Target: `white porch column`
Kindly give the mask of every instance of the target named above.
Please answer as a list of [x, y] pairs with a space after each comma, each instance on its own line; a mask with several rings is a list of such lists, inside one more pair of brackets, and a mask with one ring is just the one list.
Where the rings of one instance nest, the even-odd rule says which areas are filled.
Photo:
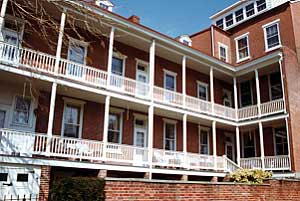
[[291, 170], [291, 154], [290, 145], [289, 130], [288, 117], [286, 117], [285, 119], [286, 127], [287, 139], [288, 149], [288, 153], [289, 161], [290, 165], [289, 163], [290, 167], [289, 166], [290, 169], [288, 170]]
[[283, 98], [282, 96], [284, 103], [284, 110], [285, 114], [287, 112], [285, 96], [285, 86], [283, 76], [284, 78], [283, 74], [282, 63], [283, 60], [282, 55], [279, 61], [279, 65], [281, 77], [282, 92]]
[[216, 139], [216, 121], [213, 121], [212, 124], [212, 133], [213, 149], [214, 165], [214, 169], [217, 169], [217, 147], [216, 142], [217, 144]]
[[240, 134], [239, 127], [236, 127], [236, 148], [237, 152], [236, 150], [237, 156], [237, 163], [239, 167], [240, 165], [240, 161], [241, 157], [240, 150]]
[[115, 27], [112, 26], [111, 29], [109, 41], [109, 47], [108, 58], [107, 75], [107, 83], [108, 87], [110, 85], [111, 75], [112, 64], [113, 54], [114, 39], [115, 31]]
[[151, 181], [152, 177], [152, 167], [153, 149], [153, 145], [154, 129], [153, 131], [154, 123], [154, 107], [155, 106], [151, 105], [148, 110], [148, 159], [150, 172], [149, 173], [149, 178]]
[[8, 0], [3, 0], [2, 3], [1, 11], [0, 16], [0, 40], [3, 41], [4, 39], [3, 40], [2, 30], [4, 25], [4, 21], [7, 7]]
[[182, 61], [182, 87], [183, 101], [183, 105], [186, 106], [186, 56], [183, 56]]
[[109, 119], [110, 105], [110, 101], [111, 97], [110, 96], [106, 96], [105, 103], [104, 120], [103, 137], [103, 158], [105, 161], [106, 157], [106, 151], [108, 139], [108, 129]]
[[215, 104], [214, 97], [214, 76], [213, 67], [210, 67], [210, 95], [212, 108], [212, 112], [214, 115], [214, 102]]
[[265, 156], [264, 151], [264, 146], [263, 131], [263, 126], [261, 122], [259, 122], [259, 128], [260, 144], [261, 158], [262, 164], [262, 168], [264, 171], [265, 167], [264, 160]]
[[257, 101], [258, 111], [258, 115], [260, 118], [261, 114], [261, 102], [260, 91], [259, 76], [258, 69], [255, 69], [255, 73], [256, 87]]
[[155, 48], [156, 44], [155, 40], [153, 40], [150, 46], [150, 48], [149, 53], [150, 51], [149, 60], [149, 87], [150, 85], [149, 91], [149, 95], [152, 103], [153, 101], [153, 89], [155, 81]]
[[[47, 143], [46, 150], [47, 154], [50, 154], [50, 147], [51, 139], [53, 131], [53, 124], [55, 105], [56, 96], [57, 88], [57, 84], [55, 80], [52, 85], [51, 95], [50, 104], [49, 116], [48, 120], [47, 139]], [[60, 27], [58, 40], [56, 52], [55, 69], [55, 75], [59, 74], [58, 73], [59, 63], [61, 57], [61, 53], [63, 37], [65, 24], [66, 18], [66, 14], [64, 11], [61, 15], [61, 18]]]
[[187, 153], [187, 114], [184, 114], [183, 117], [183, 151], [186, 156]]
[[238, 121], [239, 116], [238, 118], [238, 98], [237, 83], [237, 78], [235, 77], [233, 78], [234, 90], [234, 100], [235, 112], [236, 118]]

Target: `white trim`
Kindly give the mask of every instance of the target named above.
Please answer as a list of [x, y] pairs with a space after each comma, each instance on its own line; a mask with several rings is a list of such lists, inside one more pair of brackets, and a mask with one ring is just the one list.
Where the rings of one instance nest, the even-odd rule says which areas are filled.
[[138, 128], [136, 124], [136, 120], [138, 120], [136, 119], [144, 121], [145, 124], [144, 125], [143, 131], [145, 132], [144, 141], [144, 147], [142, 148], [147, 148], [148, 146], [148, 119], [146, 115], [143, 115], [135, 113], [133, 114], [134, 116], [134, 134], [133, 145], [136, 146], [137, 146], [136, 143], [137, 137], [136, 133], [138, 132], [135, 132], [139, 129], [141, 130], [142, 128]]
[[246, 107], [248, 106], [244, 106], [242, 105], [242, 101], [241, 96], [242, 98], [241, 91], [241, 84], [246, 82], [250, 82], [250, 86], [251, 100], [251, 105], [247, 105], [249, 106], [253, 105], [254, 100], [253, 99], [253, 92], [252, 83], [253, 85], [252, 80], [245, 80], [247, 81], [243, 81], [238, 83], [239, 87], [239, 98], [240, 108]]
[[[279, 99], [278, 98], [274, 98], [273, 100], [272, 93], [271, 79], [271, 75], [277, 73], [279, 74], [281, 79], [282, 79], [282, 77], [280, 71], [276, 71], [274, 72], [270, 72], [267, 77], [268, 77], [268, 82], [269, 88], [268, 86], [269, 90], [268, 89], [269, 93], [269, 99], [270, 101], [275, 100]], [[280, 81], [281, 91], [282, 89], [282, 82]], [[283, 90], [282, 92], [282, 97], [283, 99], [286, 97], [283, 97]]]
[[177, 89], [177, 73], [171, 71], [166, 69], [163, 69], [164, 73], [164, 89], [166, 89], [166, 75], [168, 75], [174, 77], [174, 90], [176, 93]]
[[85, 51], [84, 60], [83, 66], [84, 65], [86, 65], [86, 62], [88, 50], [89, 43], [87, 42], [86, 42], [73, 38], [70, 37], [69, 40], [68, 48], [68, 52], [67, 59], [70, 60], [70, 48], [72, 44], [77, 44], [83, 47]]
[[203, 130], [207, 132], [208, 143], [207, 145], [208, 151], [207, 155], [210, 155], [210, 151], [211, 153], [210, 149], [211, 145], [210, 144], [211, 132], [210, 134], [211, 130], [211, 129], [207, 127], [204, 127], [200, 125], [198, 127], [198, 142], [199, 144], [198, 149], [198, 153], [201, 154], [201, 131]]
[[209, 97], [208, 90], [208, 85], [210, 84], [203, 82], [197, 80], [197, 96], [200, 100], [199, 93], [199, 86], [205, 87], [206, 89], [206, 99], [204, 100], [208, 101]]
[[242, 144], [241, 142], [242, 157], [243, 158], [245, 158], [244, 153], [244, 135], [249, 134], [249, 132], [253, 134], [254, 138], [254, 144], [255, 154], [254, 158], [255, 157], [257, 156], [257, 152], [256, 148], [257, 150], [256, 138], [256, 134], [255, 130], [250, 130], [246, 131], [244, 130], [240, 132], [241, 134]]
[[177, 121], [167, 119], [163, 119], [164, 123], [163, 128], [164, 137], [163, 138], [163, 148], [165, 151], [166, 139], [166, 124], [170, 124], [174, 126], [174, 150], [168, 150], [171, 151], [177, 151]]
[[222, 43], [218, 42], [218, 49], [219, 55], [219, 59], [222, 60], [221, 55], [221, 50], [220, 52], [221, 47], [225, 49], [225, 55], [226, 53], [225, 57], [226, 55], [225, 60], [227, 62], [228, 62], [229, 54], [228, 56], [229, 51], [228, 50], [228, 46]]
[[140, 74], [137, 74], [143, 72], [137, 68], [139, 67], [137, 66], [141, 66], [145, 68], [145, 70], [143, 74], [146, 75], [147, 78], [146, 83], [149, 83], [149, 63], [145, 61], [135, 58], [136, 62], [136, 81], [138, 81], [138, 75]]
[[[232, 149], [233, 154], [232, 152], [233, 161], [235, 160], [236, 156], [236, 145], [235, 147], [236, 143], [234, 134], [229, 132], [225, 132], [224, 135], [225, 133], [225, 154], [227, 157], [227, 145], [231, 145], [233, 150]], [[227, 136], [228, 137], [231, 138], [232, 142], [230, 143], [226, 141]]]
[[[239, 63], [243, 61], [247, 60], [251, 58], [250, 49], [249, 36], [249, 32], [248, 32], [244, 34], [239, 36], [234, 39], [235, 40], [236, 50], [236, 62]], [[239, 54], [238, 41], [242, 39], [243, 39], [246, 38], [247, 40], [247, 44], [248, 56], [243, 58], [239, 58]]]
[[[265, 48], [265, 52], [269, 52], [271, 51], [279, 48], [282, 47], [281, 38], [280, 31], [280, 27], [279, 25], [280, 19], [276, 19], [278, 20], [275, 20], [269, 23], [262, 26], [262, 27], [264, 31], [264, 38]], [[271, 48], [268, 47], [267, 34], [266, 29], [272, 26], [273, 26], [276, 25], [277, 27], [279, 44], [278, 45]]]
[[61, 136], [64, 137], [65, 116], [65, 112], [67, 104], [74, 105], [74, 106], [78, 106], [80, 107], [80, 111], [79, 128], [78, 139], [82, 139], [83, 122], [84, 108], [85, 102], [83, 101], [78, 100], [69, 98], [63, 97], [64, 102], [63, 113], [62, 121], [61, 132]]

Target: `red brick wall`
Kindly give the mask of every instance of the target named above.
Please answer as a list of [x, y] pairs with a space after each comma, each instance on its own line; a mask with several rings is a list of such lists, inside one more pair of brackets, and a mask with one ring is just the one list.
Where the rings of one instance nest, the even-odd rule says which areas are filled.
[[42, 166], [41, 169], [40, 186], [39, 201], [47, 201], [49, 196], [50, 185], [51, 175], [51, 166]]
[[211, 200], [215, 201], [218, 200], [223, 201], [227, 200], [246, 201], [244, 200], [253, 201], [293, 200], [300, 200], [300, 181], [279, 181], [275, 180], [266, 182], [264, 185], [249, 185], [227, 184], [218, 183], [218, 184], [209, 183], [205, 184], [201, 184], [167, 183], [135, 182], [119, 181], [106, 181], [105, 192], [107, 201], [121, 200], [126, 201], [137, 201], [135, 200], [144, 201], [158, 200], [167, 201], [172, 201], [176, 200], [181, 201], [194, 201], [198, 200], [205, 201]]
[[197, 49], [202, 52], [203, 52], [208, 55], [212, 55], [212, 47], [211, 31], [210, 29], [206, 29], [199, 33], [197, 33], [192, 36], [191, 35], [192, 43], [193, 48]]

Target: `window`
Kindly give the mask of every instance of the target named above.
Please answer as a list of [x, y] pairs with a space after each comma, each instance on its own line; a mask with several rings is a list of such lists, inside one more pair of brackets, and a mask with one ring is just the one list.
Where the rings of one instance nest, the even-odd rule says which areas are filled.
[[17, 182], [28, 182], [28, 174], [17, 174]]
[[226, 26], [228, 27], [232, 25], [233, 23], [233, 14], [231, 14], [225, 17], [226, 22]]
[[225, 62], [228, 62], [228, 47], [226, 45], [219, 43], [219, 59]]
[[252, 105], [252, 94], [251, 81], [248, 81], [240, 83], [240, 99], [241, 107], [245, 107], [251, 105]]
[[123, 76], [124, 74], [124, 59], [116, 57], [113, 57], [112, 62], [112, 74], [119, 75], [119, 76]]
[[27, 97], [16, 96], [15, 99], [13, 115], [12, 123], [14, 124], [21, 125], [29, 125], [30, 121], [30, 115], [31, 103], [31, 99]]
[[176, 91], [176, 73], [175, 73], [165, 70], [164, 77], [164, 88], [171, 91]]
[[249, 52], [248, 35], [246, 35], [248, 34], [244, 35], [236, 39], [237, 58], [237, 62], [240, 62], [245, 60], [249, 58], [250, 56]]
[[279, 25], [278, 20], [276, 24], [272, 23], [271, 25], [266, 25], [262, 27], [264, 28], [265, 42], [266, 50], [268, 51], [272, 50], [281, 46], [279, 30]]
[[217, 21], [216, 22], [216, 26], [222, 29], [224, 28], [224, 19], [223, 18]]
[[288, 155], [288, 145], [287, 138], [286, 129], [285, 127], [282, 127], [278, 128], [274, 128], [274, 129], [275, 151], [276, 155]]
[[186, 40], [183, 40], [182, 43], [186, 45], [190, 46], [190, 42]]
[[7, 182], [8, 178], [8, 173], [0, 173], [0, 182]]
[[68, 58], [70, 61], [81, 64], [85, 64], [86, 60], [87, 52], [87, 43], [74, 39], [71, 39], [69, 43]]
[[273, 73], [269, 75], [270, 91], [270, 99], [273, 100], [279, 99], [283, 97], [282, 89], [281, 76], [280, 72], [275, 72], [277, 73]]
[[244, 18], [244, 16], [243, 9], [240, 9], [235, 12], [236, 22], [242, 21]]
[[176, 124], [174, 123], [169, 122], [165, 122], [164, 125], [164, 137], [165, 135], [164, 144], [164, 149], [167, 150], [176, 151]]
[[82, 127], [83, 117], [83, 110], [84, 102], [76, 100], [65, 98], [64, 112], [63, 125], [62, 130], [63, 136], [68, 137], [77, 138], [81, 138]]
[[259, 12], [266, 9], [266, 0], [258, 0], [257, 2], [256, 0], [257, 6], [257, 11]]
[[197, 83], [198, 87], [197, 86], [198, 90], [198, 98], [206, 101], [208, 100], [208, 84], [198, 81]]
[[116, 143], [120, 144], [122, 140], [121, 141], [122, 127], [122, 112], [112, 112], [114, 113], [110, 113], [109, 118], [108, 135], [108, 142], [115, 143]]
[[245, 158], [254, 157], [256, 156], [255, 139], [255, 132], [253, 131], [247, 131], [249, 132], [244, 132], [242, 136], [243, 138], [243, 157]]
[[207, 129], [200, 128], [199, 135], [199, 153], [202, 154], [209, 155], [209, 130]]
[[104, 9], [107, 10], [108, 10], [109, 6], [103, 3], [99, 3], [99, 6]]
[[255, 14], [254, 5], [254, 3], [252, 3], [246, 6], [246, 16], [249, 17]]

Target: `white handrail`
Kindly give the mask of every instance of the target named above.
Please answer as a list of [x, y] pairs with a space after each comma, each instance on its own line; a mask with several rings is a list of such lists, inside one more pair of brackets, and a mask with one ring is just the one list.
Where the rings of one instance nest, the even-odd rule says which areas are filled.
[[183, 94], [176, 92], [165, 89], [160, 87], [154, 86], [153, 92], [153, 96], [154, 100], [158, 102], [175, 106], [179, 106], [182, 107], [183, 105]]
[[211, 102], [202, 100], [198, 98], [190, 96], [186, 96], [186, 108], [190, 110], [202, 113], [211, 114], [212, 112], [212, 106]]
[[252, 105], [250, 106], [244, 107], [239, 109], [238, 112], [238, 119], [240, 120], [244, 120], [254, 118], [258, 116], [258, 109], [257, 105]]
[[214, 109], [215, 115], [222, 117], [227, 119], [236, 120], [236, 116], [235, 109], [233, 108], [228, 107], [218, 104], [214, 104]]
[[279, 112], [283, 112], [284, 110], [284, 100], [282, 99], [279, 99], [275, 100], [261, 104], [261, 113], [263, 116], [268, 115], [274, 114]]
[[265, 169], [268, 170], [289, 170], [290, 168], [290, 163], [289, 156], [287, 155], [284, 155], [280, 156], [265, 156], [264, 159]]
[[240, 161], [240, 166], [244, 169], [262, 169], [262, 161], [260, 157], [254, 157], [250, 158], [241, 158]]

